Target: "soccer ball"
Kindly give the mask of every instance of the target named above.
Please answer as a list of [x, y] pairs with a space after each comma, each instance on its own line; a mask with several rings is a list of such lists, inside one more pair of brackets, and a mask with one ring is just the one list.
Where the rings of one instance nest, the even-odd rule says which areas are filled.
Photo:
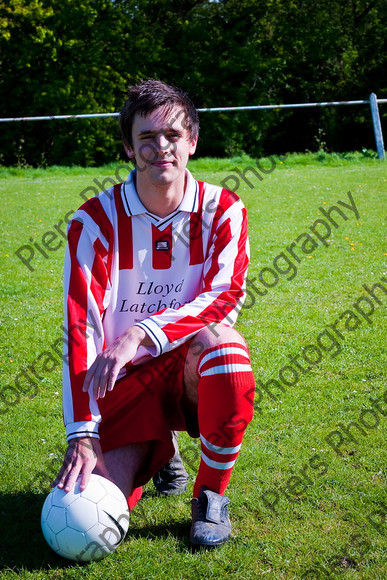
[[62, 489], [56, 487], [51, 490], [44, 503], [41, 515], [41, 525], [44, 537], [51, 548], [62, 557], [77, 561], [83, 561], [100, 560], [115, 550], [123, 540], [129, 527], [129, 512], [126, 498], [119, 488], [111, 481], [99, 475], [92, 474], [88, 486], [84, 491], [80, 492], [80, 480], [79, 477], [72, 491], [67, 493]]

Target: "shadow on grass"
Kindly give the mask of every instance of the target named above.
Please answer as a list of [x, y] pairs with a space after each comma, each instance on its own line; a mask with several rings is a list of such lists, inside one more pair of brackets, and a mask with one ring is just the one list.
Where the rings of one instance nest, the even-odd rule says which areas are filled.
[[[174, 541], [174, 551], [182, 553], [187, 553], [210, 552], [220, 547], [212, 546], [192, 546], [189, 539], [190, 535], [191, 522], [190, 511], [190, 496], [189, 491], [180, 495], [172, 495], [169, 497], [160, 496], [151, 485], [144, 489], [141, 501], [136, 506], [131, 514], [131, 521], [126, 539], [127, 542], [138, 539], [155, 540], [167, 540], [172, 537]], [[167, 507], [167, 522], [157, 524], [152, 522], [154, 518], [155, 506], [151, 509], [147, 505], [147, 501], [156, 498], [166, 504], [163, 510]], [[182, 508], [184, 511], [184, 520], [182, 517]]]
[[[189, 493], [177, 496], [164, 497], [159, 495], [151, 484], [145, 487], [143, 492], [141, 501], [136, 505], [131, 514], [130, 524], [126, 541], [134, 540], [143, 538], [149, 540], [166, 539], [172, 536], [177, 541], [176, 548], [179, 551], [185, 551], [190, 550], [189, 535], [191, 523], [190, 515], [189, 497]], [[154, 523], [154, 515], [155, 505], [151, 509], [152, 500], [160, 501], [160, 508], [163, 512], [165, 508], [169, 508], [168, 515], [169, 515], [167, 523]], [[187, 517], [182, 521], [179, 515], [178, 520], [174, 519], [176, 504], [182, 500], [184, 501], [184, 512]]]
[[74, 565], [75, 564], [65, 560], [55, 554], [46, 543], [41, 531], [40, 520], [41, 510], [47, 493], [38, 494], [30, 492], [20, 493], [12, 494], [0, 494], [0, 570], [7, 570], [11, 569], [15, 571], [22, 568], [30, 571], [42, 569], [48, 569], [62, 568]]
[[194, 546], [190, 544], [189, 536], [191, 521], [188, 521], [183, 523], [177, 522], [166, 525], [151, 525], [141, 528], [130, 527], [125, 541], [130, 542], [130, 540], [134, 540], [143, 538], [152, 541], [152, 539], [162, 539], [166, 540], [170, 537], [173, 536], [175, 540], [174, 551], [182, 553], [186, 553], [189, 552], [193, 554], [207, 552], [212, 552], [220, 548], [217, 546]]
[[190, 520], [186, 522], [172, 522], [166, 525], [162, 524], [148, 525], [141, 527], [136, 527], [135, 523], [129, 527], [128, 534], [125, 541], [128, 541], [142, 538], [150, 540], [155, 539], [166, 539], [172, 536], [179, 541], [175, 548], [179, 551], [186, 551], [191, 548], [189, 542]]
[[[0, 571], [12, 570], [16, 572], [22, 569], [28, 571], [61, 569], [88, 565], [86, 564], [73, 562], [56, 555], [47, 544], [42, 534], [40, 523], [41, 510], [47, 493], [21, 492], [13, 494], [0, 494]], [[154, 525], [143, 522], [141, 527], [136, 527], [136, 518], [133, 516], [133, 526], [129, 526], [129, 531], [125, 541], [138, 538], [145, 538], [150, 540], [172, 536], [178, 539], [177, 549], [181, 551], [190, 550], [189, 535], [190, 521], [180, 522], [172, 522], [167, 525]]]

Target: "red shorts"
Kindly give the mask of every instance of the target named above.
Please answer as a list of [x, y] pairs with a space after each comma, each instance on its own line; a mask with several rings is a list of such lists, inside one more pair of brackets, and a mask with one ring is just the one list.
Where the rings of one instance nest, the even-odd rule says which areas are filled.
[[132, 443], [143, 442], [152, 442], [152, 450], [145, 464], [135, 478], [134, 487], [141, 487], [174, 456], [174, 449], [170, 430], [183, 431], [187, 430], [184, 389], [184, 364], [190, 342], [189, 342], [142, 365], [129, 367], [128, 375], [118, 381], [112, 391], [107, 393], [105, 397], [98, 402], [102, 418], [99, 429], [101, 447], [104, 452]]

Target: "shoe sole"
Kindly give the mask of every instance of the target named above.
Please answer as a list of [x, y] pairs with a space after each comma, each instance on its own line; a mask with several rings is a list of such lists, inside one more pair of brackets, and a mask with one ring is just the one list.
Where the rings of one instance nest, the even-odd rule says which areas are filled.
[[207, 543], [203, 542], [197, 543], [190, 540], [191, 546], [194, 547], [200, 548], [201, 547], [218, 547], [223, 545], [231, 538], [231, 534], [228, 538], [223, 541], [215, 543]]
[[192, 550], [208, 549], [215, 548], [222, 546], [228, 541], [226, 539], [226, 541], [219, 543], [214, 543], [208, 544], [202, 543], [198, 544], [194, 543], [191, 542], [191, 546]]

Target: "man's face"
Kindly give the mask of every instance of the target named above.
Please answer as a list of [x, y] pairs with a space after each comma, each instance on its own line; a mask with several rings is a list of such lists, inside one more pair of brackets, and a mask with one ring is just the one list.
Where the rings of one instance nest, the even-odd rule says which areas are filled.
[[167, 185], [175, 181], [184, 173], [189, 157], [196, 151], [197, 139], [191, 139], [188, 131], [185, 127], [185, 113], [182, 108], [176, 105], [169, 111], [164, 107], [158, 108], [146, 117], [135, 114], [132, 130], [132, 140], [133, 146], [126, 149], [129, 157], [135, 157], [138, 175], [142, 179], [148, 179], [156, 185]]

